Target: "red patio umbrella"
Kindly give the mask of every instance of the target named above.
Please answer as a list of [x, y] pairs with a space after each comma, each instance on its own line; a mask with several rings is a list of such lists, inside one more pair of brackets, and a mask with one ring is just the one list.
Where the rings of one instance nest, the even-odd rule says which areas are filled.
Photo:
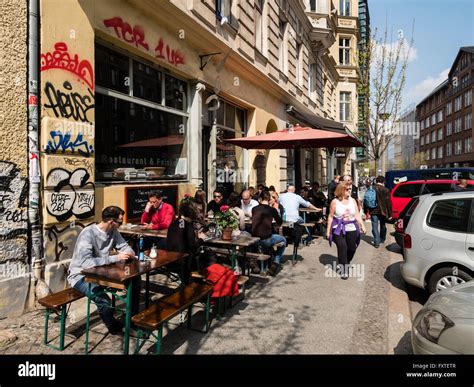
[[281, 149], [304, 148], [321, 148], [364, 147], [364, 145], [356, 138], [348, 134], [338, 133], [325, 130], [297, 126], [267, 134], [256, 136], [223, 140], [226, 142], [248, 149]]

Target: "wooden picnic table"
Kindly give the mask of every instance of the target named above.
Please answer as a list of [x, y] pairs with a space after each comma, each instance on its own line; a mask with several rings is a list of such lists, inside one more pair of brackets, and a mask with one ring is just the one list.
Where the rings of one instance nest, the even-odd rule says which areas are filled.
[[125, 324], [124, 347], [124, 354], [129, 354], [129, 348], [130, 327], [131, 313], [131, 309], [132, 279], [140, 276], [146, 273], [146, 307], [148, 306], [149, 292], [149, 277], [152, 272], [171, 264], [183, 261], [189, 254], [162, 250], [158, 250], [158, 257], [153, 259], [149, 258], [144, 262], [140, 262], [135, 259], [128, 261], [123, 261], [107, 265], [85, 269], [81, 272], [85, 277], [85, 281], [89, 283], [86, 328], [86, 355], [88, 352], [88, 342], [91, 294], [91, 284], [95, 283], [101, 286], [111, 289], [110, 292], [115, 296], [117, 290], [126, 290], [125, 305]]
[[234, 236], [233, 235], [232, 240], [224, 240], [220, 238], [216, 237], [212, 237], [204, 242], [204, 244], [209, 245], [217, 245], [226, 247], [229, 251], [231, 262], [232, 268], [234, 268], [237, 261], [238, 249], [242, 248], [245, 258], [246, 249], [258, 242], [261, 238], [242, 235]]
[[122, 234], [130, 235], [135, 236], [141, 235], [149, 237], [164, 238], [168, 237], [167, 236], [167, 229], [158, 230], [148, 229], [139, 225], [133, 225], [129, 226], [127, 225], [123, 225], [119, 227], [118, 231]]

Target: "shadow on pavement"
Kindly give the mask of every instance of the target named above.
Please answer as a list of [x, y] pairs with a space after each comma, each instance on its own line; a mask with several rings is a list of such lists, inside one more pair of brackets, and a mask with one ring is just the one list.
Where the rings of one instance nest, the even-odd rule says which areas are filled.
[[336, 256], [331, 255], [327, 254], [321, 254], [319, 258], [320, 263], [325, 266], [328, 265], [329, 265], [333, 266], [338, 264], [338, 260]]
[[414, 302], [420, 303], [422, 306], [426, 302], [428, 298], [428, 294], [422, 289], [413, 286], [405, 282], [402, 277], [400, 269], [402, 262], [397, 262], [387, 267], [383, 277], [395, 287], [403, 291], [408, 294], [409, 301]]
[[395, 355], [406, 355], [413, 354], [413, 352], [411, 344], [411, 331], [407, 331], [402, 337], [395, 348], [393, 350]]

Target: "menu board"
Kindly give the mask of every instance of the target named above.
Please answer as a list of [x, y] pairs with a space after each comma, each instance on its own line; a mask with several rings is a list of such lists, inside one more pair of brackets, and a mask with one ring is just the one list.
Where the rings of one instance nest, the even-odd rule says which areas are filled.
[[148, 200], [149, 193], [160, 189], [163, 193], [163, 201], [172, 205], [177, 212], [178, 186], [142, 186], [140, 187], [129, 187], [125, 188], [126, 204], [125, 212], [126, 214], [126, 222], [135, 222], [140, 221], [141, 216], [143, 213]]

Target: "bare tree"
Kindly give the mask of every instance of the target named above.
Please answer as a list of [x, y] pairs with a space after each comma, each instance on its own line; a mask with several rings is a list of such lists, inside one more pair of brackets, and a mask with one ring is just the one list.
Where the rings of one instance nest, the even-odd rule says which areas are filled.
[[390, 142], [396, 134], [392, 130], [393, 124], [399, 117], [402, 100], [402, 93], [405, 85], [406, 73], [410, 52], [413, 46], [413, 22], [412, 36], [409, 42], [404, 38], [402, 30], [398, 31], [398, 38], [394, 43], [393, 32], [389, 34], [386, 26], [383, 36], [377, 40], [377, 29], [367, 45], [367, 49], [359, 54], [359, 64], [370, 70], [370, 80], [368, 75], [362, 77], [359, 87], [359, 94], [364, 93], [366, 97], [366, 102], [364, 107], [365, 125], [367, 129], [367, 157], [376, 162], [376, 173], [380, 169], [384, 154]]

